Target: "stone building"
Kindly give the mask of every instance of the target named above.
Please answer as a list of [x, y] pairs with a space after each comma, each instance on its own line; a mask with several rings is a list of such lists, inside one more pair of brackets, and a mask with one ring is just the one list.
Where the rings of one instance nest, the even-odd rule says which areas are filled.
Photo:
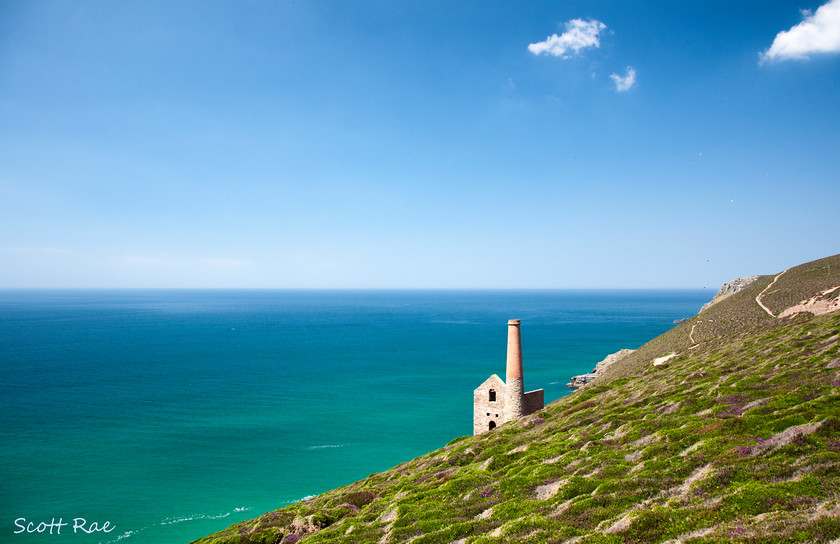
[[474, 391], [474, 436], [493, 429], [504, 423], [532, 413], [544, 408], [544, 389], [524, 392], [522, 348], [521, 347], [520, 320], [508, 320], [508, 333], [506, 383], [496, 373], [491, 376]]

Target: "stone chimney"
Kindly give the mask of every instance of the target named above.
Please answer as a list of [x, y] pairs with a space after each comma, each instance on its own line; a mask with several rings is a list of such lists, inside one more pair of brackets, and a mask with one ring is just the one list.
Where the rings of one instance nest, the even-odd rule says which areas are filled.
[[525, 401], [523, 371], [523, 362], [521, 346], [520, 320], [514, 319], [508, 321], [508, 334], [506, 380], [506, 389], [507, 395], [506, 409], [508, 421], [525, 415]]

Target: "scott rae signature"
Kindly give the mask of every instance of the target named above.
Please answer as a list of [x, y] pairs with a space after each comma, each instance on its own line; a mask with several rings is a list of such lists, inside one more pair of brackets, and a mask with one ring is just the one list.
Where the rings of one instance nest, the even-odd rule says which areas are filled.
[[109, 533], [114, 530], [116, 526], [107, 521], [103, 523], [97, 522], [89, 522], [84, 518], [79, 517], [73, 518], [72, 523], [66, 522], [61, 517], [57, 521], [54, 517], [50, 522], [40, 521], [42, 522], [29, 521], [25, 518], [17, 518], [14, 522], [16, 529], [13, 534], [28, 533], [44, 533], [60, 535], [63, 528], [66, 528], [65, 533]]

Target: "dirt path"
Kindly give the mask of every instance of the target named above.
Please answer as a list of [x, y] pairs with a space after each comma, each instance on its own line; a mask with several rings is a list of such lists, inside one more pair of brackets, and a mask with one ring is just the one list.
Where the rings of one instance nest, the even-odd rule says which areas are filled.
[[774, 280], [757, 295], [755, 299], [756, 303], [771, 317], [775, 318], [776, 316], [772, 313], [770, 309], [765, 306], [761, 301], [761, 297], [766, 293], [787, 270], [784, 270], [774, 278]]

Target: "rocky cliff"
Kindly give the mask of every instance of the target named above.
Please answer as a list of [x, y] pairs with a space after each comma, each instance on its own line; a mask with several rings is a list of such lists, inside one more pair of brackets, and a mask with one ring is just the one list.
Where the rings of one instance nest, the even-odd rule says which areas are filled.
[[[572, 376], [566, 387], [579, 388], [593, 382], [602, 374], [614, 363], [632, 353], [635, 350], [623, 349], [618, 352], [607, 356], [604, 360], [596, 364], [595, 369], [589, 373], [580, 375]], [[751, 276], [746, 278], [737, 277], [729, 282], [725, 282], [711, 300], [702, 307], [700, 312], [704, 311], [714, 304], [735, 293], [740, 291], [758, 280], [760, 276]], [[681, 324], [689, 320], [687, 318], [674, 320], [674, 324]]]
[[581, 375], [573, 376], [567, 384], [568, 387], [577, 388], [581, 387], [595, 380], [600, 375], [604, 373], [610, 366], [634, 352], [632, 349], [623, 349], [615, 353], [609, 355], [603, 360], [596, 364], [595, 368], [590, 373]]
[[702, 312], [712, 305], [733, 294], [740, 291], [758, 280], [760, 276], [752, 276], [743, 278], [737, 277], [730, 282], [725, 282], [712, 299], [701, 308], [700, 312]]

